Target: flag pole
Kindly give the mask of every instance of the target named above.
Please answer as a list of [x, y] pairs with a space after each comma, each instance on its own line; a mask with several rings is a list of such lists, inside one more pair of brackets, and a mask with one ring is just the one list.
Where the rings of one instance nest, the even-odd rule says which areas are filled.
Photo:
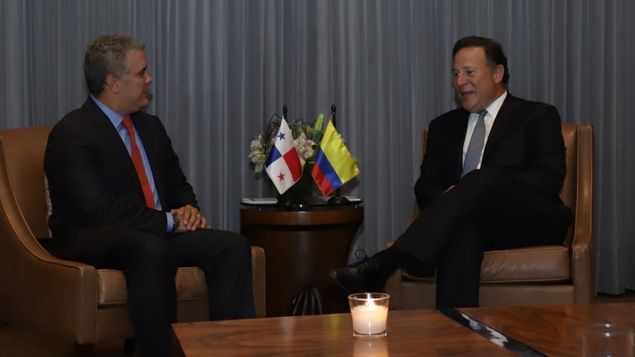
[[[328, 204], [337, 205], [341, 205], [346, 204], [351, 202], [345, 197], [340, 195], [340, 188], [338, 188], [335, 192], [334, 196], [332, 197], [328, 200]], [[336, 128], [336, 108], [335, 104], [332, 104], [331, 108], [332, 122], [334, 127]]]
[[337, 127], [336, 120], [336, 106], [333, 104], [332, 103], [331, 110], [333, 126], [336, 127]]

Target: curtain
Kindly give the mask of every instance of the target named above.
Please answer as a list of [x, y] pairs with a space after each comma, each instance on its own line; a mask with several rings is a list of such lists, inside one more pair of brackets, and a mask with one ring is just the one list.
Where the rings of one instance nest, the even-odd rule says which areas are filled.
[[506, 49], [511, 75], [510, 92], [516, 96], [555, 104], [565, 121], [592, 124], [595, 129], [595, 231], [598, 249], [599, 290], [615, 294], [635, 287], [635, 244], [635, 221], [628, 205], [635, 201], [635, 145], [629, 136], [635, 133], [635, 122], [627, 116], [627, 104], [634, 99], [635, 73], [631, 68], [635, 52], [635, 24], [629, 19], [635, 12], [635, 2], [629, 0], [581, 1], [520, 0], [514, 1], [480, 0], [313, 0], [206, 0], [5, 0], [0, 3], [1, 34], [0, 53], [0, 128], [53, 124], [67, 112], [81, 105], [87, 95], [82, 70], [84, 48], [94, 37], [107, 32], [126, 32], [145, 43], [152, 75], [154, 99], [148, 111], [162, 118], [203, 210], [215, 227], [238, 231], [240, 198], [272, 195], [265, 179], [256, 179], [247, 159], [249, 143], [270, 116], [287, 104], [290, 119], [302, 118], [311, 122], [320, 113], [329, 113], [332, 103], [337, 106], [338, 128], [360, 165], [361, 175], [345, 187], [345, 192], [364, 198], [365, 222], [354, 245], [373, 254], [403, 230], [414, 198], [412, 187], [418, 175], [422, 129], [436, 116], [455, 107], [450, 72], [452, 44], [462, 36], [474, 34], [497, 38]]

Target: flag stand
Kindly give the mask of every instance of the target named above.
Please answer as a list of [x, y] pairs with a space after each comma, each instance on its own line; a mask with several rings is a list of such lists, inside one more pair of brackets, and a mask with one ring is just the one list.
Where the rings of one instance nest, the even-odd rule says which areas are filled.
[[[311, 206], [311, 202], [310, 198], [312, 190], [312, 180], [305, 178], [306, 172], [303, 172], [301, 178], [294, 185], [287, 189], [287, 191], [278, 195], [277, 206], [287, 209], [294, 209], [292, 210], [302, 209]], [[287, 121], [288, 115], [288, 108], [286, 104], [283, 104], [282, 113], [282, 118]], [[310, 178], [310, 173], [308, 177]]]
[[[334, 196], [330, 198], [327, 202], [330, 205], [341, 205], [350, 203], [350, 201], [345, 197], [340, 195], [340, 188], [338, 188], [335, 192]], [[331, 109], [333, 127], [336, 127], [336, 107], [333, 103]]]

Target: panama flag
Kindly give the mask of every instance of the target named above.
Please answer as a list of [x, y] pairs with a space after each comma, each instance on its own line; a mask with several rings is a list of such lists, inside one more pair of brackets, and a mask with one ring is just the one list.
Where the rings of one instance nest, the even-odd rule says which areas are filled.
[[282, 194], [295, 184], [300, 178], [302, 174], [302, 168], [299, 156], [293, 142], [292, 132], [284, 118], [282, 118], [279, 129], [269, 156], [265, 164], [265, 168], [267, 173], [271, 179], [280, 195]]
[[328, 124], [320, 144], [320, 150], [317, 155], [312, 171], [312, 175], [314, 179], [324, 196], [327, 196], [360, 173], [360, 171], [353, 157], [344, 143], [331, 120]]

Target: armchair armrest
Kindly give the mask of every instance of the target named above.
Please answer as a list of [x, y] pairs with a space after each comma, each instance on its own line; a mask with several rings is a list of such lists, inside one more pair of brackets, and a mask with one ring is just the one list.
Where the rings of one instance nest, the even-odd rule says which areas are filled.
[[[6, 191], [1, 194], [4, 198], [0, 203], [0, 232], [2, 244], [0, 251], [0, 317], [4, 320], [43, 331], [51, 332], [57, 336], [75, 339], [79, 343], [93, 343], [96, 337], [95, 324], [96, 315], [97, 277], [96, 270], [89, 265], [56, 258], [41, 246], [21, 215], [11, 213], [19, 211], [12, 195]], [[0, 190], [6, 190], [6, 184], [0, 184]], [[75, 331], [81, 331], [82, 336], [75, 336]]]
[[578, 134], [577, 149], [577, 168], [578, 182], [576, 196], [577, 196], [573, 230], [573, 240], [571, 244], [571, 262], [572, 278], [576, 293], [575, 300], [579, 303], [590, 303], [594, 298], [596, 293], [595, 270], [595, 244], [593, 238], [593, 153], [593, 134], [590, 124], [577, 127]]
[[252, 285], [256, 314], [257, 317], [264, 317], [266, 314], [266, 302], [265, 271], [265, 253], [263, 248], [256, 246], [251, 246], [252, 260]]

